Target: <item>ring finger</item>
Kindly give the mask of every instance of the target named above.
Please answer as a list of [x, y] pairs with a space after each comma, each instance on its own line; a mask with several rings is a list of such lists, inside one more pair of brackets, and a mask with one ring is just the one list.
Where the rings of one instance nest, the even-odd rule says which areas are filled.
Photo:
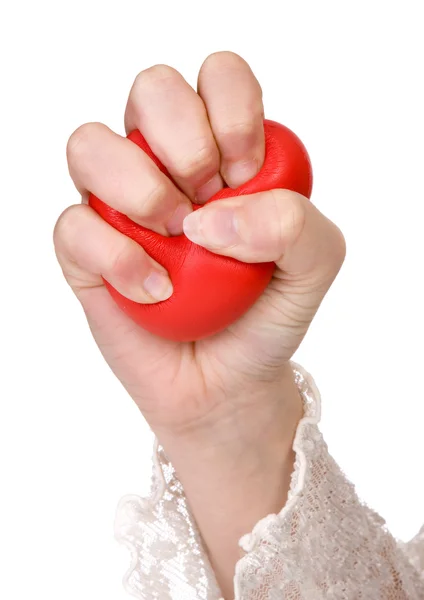
[[157, 65], [140, 73], [137, 77], [130, 93], [125, 116], [125, 124], [127, 133], [135, 129], [139, 129], [155, 154], [165, 166], [177, 184], [193, 202], [203, 203], [223, 187], [223, 182], [219, 172], [220, 168], [220, 154], [211, 129], [204, 103], [195, 91], [175, 69], [164, 65]]

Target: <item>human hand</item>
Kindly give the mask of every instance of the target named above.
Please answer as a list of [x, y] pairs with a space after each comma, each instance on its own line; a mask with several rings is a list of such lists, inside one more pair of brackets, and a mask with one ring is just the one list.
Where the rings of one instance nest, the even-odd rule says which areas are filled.
[[[264, 462], [276, 454], [287, 463], [293, 433], [301, 411], [288, 362], [302, 340], [320, 304], [343, 262], [345, 249], [342, 233], [305, 197], [283, 189], [212, 203], [192, 214], [192, 202], [203, 203], [225, 185], [237, 187], [257, 174], [264, 160], [263, 106], [261, 89], [249, 66], [238, 56], [225, 51], [209, 56], [200, 70], [197, 93], [170, 67], [156, 66], [139, 74], [131, 91], [125, 115], [126, 130], [139, 129], [178, 185], [166, 178], [136, 145], [100, 124], [85, 124], [72, 135], [68, 145], [69, 171], [85, 202], [68, 208], [59, 218], [54, 235], [56, 252], [66, 279], [84, 308], [93, 335], [106, 360], [138, 406], [181, 473], [196, 473], [193, 454], [216, 465], [217, 477], [222, 477], [229, 455], [249, 454], [248, 448], [263, 448]], [[193, 343], [177, 343], [158, 338], [136, 326], [116, 305], [104, 286], [102, 276], [122, 294], [138, 302], [150, 303], [170, 297], [173, 288], [163, 268], [150, 259], [140, 246], [105, 223], [86, 203], [89, 191], [139, 224], [168, 236], [184, 232], [191, 240], [217, 253], [248, 262], [276, 261], [274, 277], [260, 299], [241, 319], [216, 336]], [[185, 488], [191, 488], [190, 475], [185, 475]], [[201, 508], [195, 517], [202, 522]], [[192, 504], [196, 505], [194, 490]]]

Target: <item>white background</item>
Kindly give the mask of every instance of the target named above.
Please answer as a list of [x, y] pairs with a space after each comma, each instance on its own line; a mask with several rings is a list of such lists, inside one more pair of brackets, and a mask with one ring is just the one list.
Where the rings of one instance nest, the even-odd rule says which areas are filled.
[[424, 521], [422, 341], [424, 332], [423, 298], [423, 64], [422, 1], [358, 0], [351, 2], [314, 0], [236, 1], [74, 0], [70, 2], [8, 0], [0, 9], [1, 76], [0, 80], [1, 268], [0, 459], [1, 463], [0, 526], [0, 597], [10, 599], [125, 599], [120, 578], [129, 565], [128, 553], [112, 539], [115, 507], [122, 494], [147, 492], [150, 469], [151, 437], [137, 409], [109, 371], [90, 336], [81, 309], [64, 282], [54, 256], [51, 237], [56, 218], [67, 205], [80, 201], [67, 174], [65, 147], [69, 134], [84, 121], [102, 121], [123, 134], [123, 112], [129, 87], [139, 71], [161, 61], [173, 65], [195, 84], [198, 67], [209, 53], [227, 48], [249, 60], [264, 89], [267, 117], [281, 121], [296, 131], [310, 151], [315, 171], [314, 203], [342, 227], [348, 242], [348, 255], [344, 268], [296, 358], [315, 376], [324, 398], [323, 428], [332, 452], [355, 484], [362, 497], [385, 517], [395, 536], [408, 539]]

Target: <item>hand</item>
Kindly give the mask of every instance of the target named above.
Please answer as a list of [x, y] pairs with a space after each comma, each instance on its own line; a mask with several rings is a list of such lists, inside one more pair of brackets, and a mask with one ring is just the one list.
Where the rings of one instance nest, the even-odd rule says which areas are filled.
[[[284, 464], [290, 474], [291, 440], [302, 411], [288, 362], [303, 338], [319, 306], [344, 260], [345, 246], [341, 232], [304, 197], [284, 189], [213, 203], [192, 214], [192, 202], [203, 203], [225, 185], [237, 187], [257, 174], [264, 160], [263, 106], [261, 88], [246, 62], [235, 54], [224, 52], [210, 55], [200, 69], [197, 94], [176, 70], [166, 66], [155, 66], [139, 74], [131, 90], [125, 116], [126, 132], [138, 128], [176, 182], [169, 181], [135, 144], [97, 123], [84, 125], [73, 134], [68, 145], [69, 170], [84, 203], [70, 207], [59, 217], [54, 236], [57, 256], [67, 280], [84, 308], [91, 330], [108, 364], [133, 398], [177, 467], [224, 590], [228, 590], [234, 550], [224, 552], [213, 539], [214, 520], [196, 481], [201, 481], [206, 459], [210, 466], [208, 477], [217, 477], [234, 500], [234, 471], [238, 471], [237, 489], [245, 492], [250, 480], [268, 476], [262, 465], [268, 460], [270, 481]], [[89, 191], [144, 226], [168, 236], [184, 232], [193, 241], [217, 253], [248, 262], [275, 261], [277, 266], [272, 282], [255, 306], [239, 321], [211, 339], [181, 344], [157, 338], [136, 326], [119, 310], [103, 285], [102, 275], [123, 295], [140, 302], [150, 303], [170, 297], [173, 287], [164, 269], [147, 256], [141, 247], [109, 226], [86, 203]], [[279, 481], [272, 504], [284, 503], [284, 485]], [[240, 530], [258, 518], [254, 507]], [[237, 466], [230, 457], [238, 456]]]

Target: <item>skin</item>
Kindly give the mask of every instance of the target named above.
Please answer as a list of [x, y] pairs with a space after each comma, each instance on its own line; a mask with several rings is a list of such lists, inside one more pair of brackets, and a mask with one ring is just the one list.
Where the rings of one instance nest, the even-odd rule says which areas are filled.
[[[286, 500], [293, 463], [292, 441], [303, 410], [289, 364], [345, 257], [345, 242], [340, 230], [306, 198], [284, 189], [216, 202], [192, 214], [192, 202], [203, 203], [225, 184], [234, 188], [250, 179], [260, 170], [264, 159], [263, 105], [261, 88], [247, 63], [235, 53], [221, 52], [209, 56], [201, 66], [197, 92], [171, 67], [159, 64], [138, 74], [131, 90], [125, 114], [126, 132], [139, 128], [154, 151], [169, 170], [178, 188], [131, 142], [99, 123], [84, 124], [70, 138], [67, 149], [70, 174], [82, 197], [82, 203], [67, 208], [59, 218], [54, 231], [55, 250], [65, 277], [81, 304], [94, 337], [108, 364], [136, 403], [167, 452], [182, 482], [225, 599], [232, 599], [234, 569], [241, 552], [237, 542], [261, 517], [280, 511]], [[172, 285], [164, 269], [147, 256], [141, 247], [109, 226], [86, 203], [90, 191], [140, 224], [168, 236], [184, 232], [193, 241], [219, 254], [249, 262], [275, 261], [277, 266], [272, 282], [253, 308], [221, 334], [199, 342], [179, 344], [155, 337], [135, 325], [116, 306], [103, 285], [102, 276], [127, 297], [142, 303], [152, 303], [172, 295]]]

